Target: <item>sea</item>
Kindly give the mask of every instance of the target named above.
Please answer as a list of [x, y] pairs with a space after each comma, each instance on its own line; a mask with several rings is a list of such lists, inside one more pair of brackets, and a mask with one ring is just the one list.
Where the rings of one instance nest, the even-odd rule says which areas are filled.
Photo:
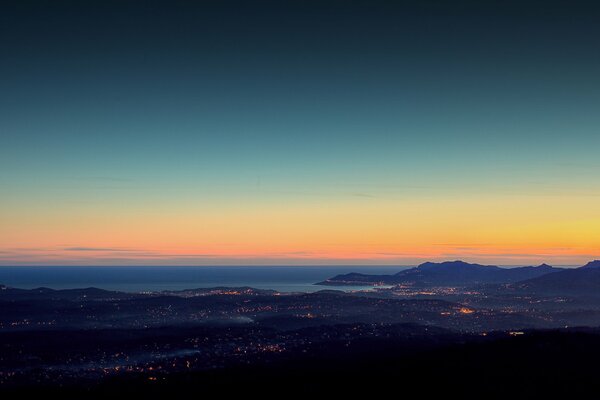
[[330, 286], [316, 285], [314, 284], [339, 274], [354, 272], [369, 274], [393, 274], [409, 267], [376, 266], [267, 266], [263, 267], [247, 266], [201, 266], [197, 267], [161, 266], [104, 266], [100, 267], [80, 266], [28, 266], [8, 267], [0, 267], [0, 284], [11, 287], [29, 289], [44, 287], [55, 289], [66, 289], [94, 287], [109, 290], [128, 292], [165, 291], [215, 287], [219, 286], [230, 287], [240, 287], [245, 286], [261, 289], [270, 289], [282, 292], [312, 292], [327, 289], [350, 291], [373, 289], [371, 286]]

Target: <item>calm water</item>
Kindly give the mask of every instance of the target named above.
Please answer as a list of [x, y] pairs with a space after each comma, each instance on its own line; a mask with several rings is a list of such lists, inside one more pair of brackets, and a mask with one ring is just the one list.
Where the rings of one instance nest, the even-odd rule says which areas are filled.
[[95, 287], [105, 289], [131, 292], [146, 291], [177, 290], [221, 286], [248, 286], [261, 289], [271, 289], [284, 292], [311, 292], [331, 288], [342, 290], [366, 289], [366, 286], [346, 287], [330, 287], [313, 285], [315, 283], [341, 273], [356, 272], [375, 274], [393, 274], [406, 267], [371, 267], [341, 266], [279, 267], [270, 267], [0, 267], [0, 284], [21, 288], [47, 287], [57, 289]]

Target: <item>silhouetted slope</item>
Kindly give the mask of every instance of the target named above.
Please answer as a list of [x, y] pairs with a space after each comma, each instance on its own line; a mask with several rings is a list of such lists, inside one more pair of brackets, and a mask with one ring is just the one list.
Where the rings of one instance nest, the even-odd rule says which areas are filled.
[[581, 267], [583, 269], [600, 269], [600, 260], [594, 260]]
[[32, 289], [28, 289], [12, 288], [4, 285], [0, 285], [0, 300], [4, 301], [7, 300], [13, 301], [18, 300], [63, 300], [78, 301], [104, 299], [123, 298], [131, 298], [138, 297], [138, 294], [112, 291], [92, 287], [79, 289], [67, 289], [57, 290], [43, 287]]
[[399, 272], [393, 275], [371, 275], [354, 273], [339, 275], [319, 283], [323, 285], [383, 284], [391, 285], [402, 284], [410, 284], [428, 286], [456, 286], [489, 283], [510, 283], [537, 277], [562, 270], [545, 264], [535, 267], [501, 268], [497, 266], [474, 264], [458, 261], [449, 261], [440, 263], [426, 262], [414, 268]]
[[318, 346], [305, 353], [293, 352], [281, 360], [220, 369], [162, 374], [154, 372], [125, 374], [108, 377], [97, 383], [83, 383], [67, 387], [33, 385], [7, 393], [14, 396], [23, 395], [43, 396], [57, 395], [63, 398], [109, 398], [115, 396], [182, 398], [189, 397], [191, 393], [224, 393], [241, 397], [278, 398], [292, 390], [297, 396], [314, 397], [315, 393], [335, 397], [372, 397], [375, 389], [382, 394], [393, 393], [418, 395], [423, 398], [514, 399], [563, 398], [592, 398], [600, 389], [600, 366], [596, 361], [600, 355], [600, 343], [598, 331], [529, 332], [521, 337], [501, 337], [488, 339], [439, 335], [432, 338], [421, 336], [411, 339], [369, 339], [349, 344], [332, 342]]
[[374, 275], [358, 273], [350, 273], [344, 274], [337, 275], [322, 282], [316, 284], [323, 285], [360, 285], [367, 284], [365, 285], [378, 284], [393, 284], [395, 281], [395, 275]]
[[516, 283], [513, 288], [520, 290], [538, 294], [551, 295], [600, 296], [600, 259], [589, 263], [582, 267], [576, 269], [566, 270], [552, 274], [546, 275]]

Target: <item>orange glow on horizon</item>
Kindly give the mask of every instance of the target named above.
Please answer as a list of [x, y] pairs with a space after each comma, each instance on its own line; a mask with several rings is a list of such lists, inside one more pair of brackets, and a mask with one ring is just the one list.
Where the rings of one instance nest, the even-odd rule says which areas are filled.
[[462, 259], [476, 262], [520, 265], [546, 262], [558, 265], [576, 265], [586, 262], [600, 254], [600, 206], [595, 197], [535, 196], [473, 197], [450, 197], [443, 200], [426, 198], [397, 201], [364, 199], [342, 202], [313, 202], [286, 204], [184, 204], [173, 203], [138, 207], [111, 205], [103, 209], [84, 206], [53, 209], [43, 207], [15, 209], [10, 215], [2, 215], [3, 223], [0, 227], [0, 264], [7, 265], [18, 263], [79, 263], [86, 264], [121, 263], [234, 264], [307, 263], [415, 264], [427, 260]]

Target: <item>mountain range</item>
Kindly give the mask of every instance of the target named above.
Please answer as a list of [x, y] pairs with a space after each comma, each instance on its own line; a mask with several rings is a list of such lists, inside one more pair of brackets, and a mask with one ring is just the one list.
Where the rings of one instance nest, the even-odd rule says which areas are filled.
[[575, 295], [582, 296], [600, 296], [600, 260], [594, 260], [581, 267], [572, 269], [566, 269], [556, 273], [543, 275], [536, 278], [522, 281], [508, 286], [509, 289], [540, 295], [562, 295], [571, 296]]
[[415, 286], [461, 286], [481, 284], [490, 284], [513, 283], [564, 271], [564, 269], [544, 264], [537, 266], [533, 266], [510, 268], [502, 268], [497, 266], [474, 264], [461, 261], [448, 261], [439, 263], [427, 262], [416, 267], [405, 270], [392, 275], [373, 275], [354, 273], [338, 275], [317, 284], [324, 285], [390, 285], [409, 284]]

